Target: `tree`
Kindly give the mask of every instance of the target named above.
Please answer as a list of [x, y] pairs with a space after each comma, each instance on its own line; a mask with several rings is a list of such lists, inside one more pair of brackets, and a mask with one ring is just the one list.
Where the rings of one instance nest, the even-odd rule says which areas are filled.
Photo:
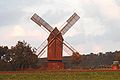
[[9, 52], [10, 48], [9, 50], [7, 46], [0, 46], [0, 70], [12, 70], [12, 68], [10, 62], [9, 62], [11, 58], [10, 57]]
[[120, 51], [115, 51], [114, 54], [115, 52], [114, 60], [119, 61], [120, 63]]
[[4, 46], [0, 46], [0, 58], [3, 59], [1, 58], [7, 54], [9, 49], [8, 48], [7, 46], [2, 47]]
[[15, 65], [15, 68], [25, 68], [34, 67], [38, 60], [38, 59], [37, 55], [33, 54], [33, 50], [31, 48], [29, 44], [27, 44], [24, 40], [23, 42], [19, 41], [18, 42], [15, 47], [11, 47], [10, 55], [12, 59], [11, 61], [11, 65], [12, 63], [14, 67]]
[[81, 56], [78, 52], [74, 52], [76, 53], [73, 53], [72, 58], [73, 63], [77, 63], [81, 60]]

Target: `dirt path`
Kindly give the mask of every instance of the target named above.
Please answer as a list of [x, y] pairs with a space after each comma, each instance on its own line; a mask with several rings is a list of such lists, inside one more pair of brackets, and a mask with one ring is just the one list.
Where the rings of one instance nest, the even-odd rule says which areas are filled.
[[29, 74], [33, 73], [31, 74], [37, 73], [50, 72], [115, 72], [116, 71], [116, 72], [120, 71], [120, 70], [85, 70], [75, 69], [74, 70], [72, 69], [67, 70], [69, 69], [65, 70], [43, 70], [35, 71], [37, 70], [33, 71], [0, 71], [0, 74]]

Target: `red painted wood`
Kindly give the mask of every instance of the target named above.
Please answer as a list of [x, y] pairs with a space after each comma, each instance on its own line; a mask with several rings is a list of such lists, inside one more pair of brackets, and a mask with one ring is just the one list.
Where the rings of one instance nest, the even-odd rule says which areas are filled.
[[48, 66], [47, 69], [64, 69], [64, 63], [60, 62], [48, 62]]
[[[60, 32], [60, 34], [58, 34], [59, 33], [59, 30], [56, 28], [51, 32], [50, 36], [48, 37], [48, 43], [50, 43], [50, 44], [48, 44], [48, 53], [47, 52], [48, 60], [62, 60], [62, 51], [63, 51], [63, 38]], [[57, 35], [58, 34], [58, 35]], [[56, 38], [55, 38], [56, 37]]]
[[112, 66], [113, 71], [114, 70], [118, 70], [119, 68], [119, 66]]

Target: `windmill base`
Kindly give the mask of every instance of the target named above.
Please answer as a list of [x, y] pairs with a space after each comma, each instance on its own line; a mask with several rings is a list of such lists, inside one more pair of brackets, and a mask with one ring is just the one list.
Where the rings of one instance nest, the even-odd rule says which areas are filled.
[[48, 62], [47, 69], [55, 70], [58, 69], [56, 70], [60, 69], [64, 69], [64, 63], [62, 62]]

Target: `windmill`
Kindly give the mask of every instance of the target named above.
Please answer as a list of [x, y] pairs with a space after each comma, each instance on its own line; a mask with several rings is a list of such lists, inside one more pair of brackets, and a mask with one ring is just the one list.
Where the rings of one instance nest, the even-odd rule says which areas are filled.
[[49, 30], [50, 34], [47, 40], [44, 41], [38, 49], [37, 49], [36, 53], [40, 58], [44, 53], [44, 51], [47, 47], [47, 56], [48, 62], [47, 66], [48, 64], [47, 68], [50, 69], [63, 69], [64, 67], [64, 65], [62, 61], [62, 57], [63, 49], [65, 49], [63, 50], [69, 54], [72, 53], [77, 53], [77, 51], [70, 45], [64, 40], [62, 36], [77, 22], [80, 17], [75, 13], [67, 20], [65, 25], [64, 26], [61, 30], [58, 30], [56, 26], [55, 28], [52, 27], [45, 21], [35, 13], [31, 18], [33, 21], [41, 27], [43, 28], [44, 27], [48, 32]]

